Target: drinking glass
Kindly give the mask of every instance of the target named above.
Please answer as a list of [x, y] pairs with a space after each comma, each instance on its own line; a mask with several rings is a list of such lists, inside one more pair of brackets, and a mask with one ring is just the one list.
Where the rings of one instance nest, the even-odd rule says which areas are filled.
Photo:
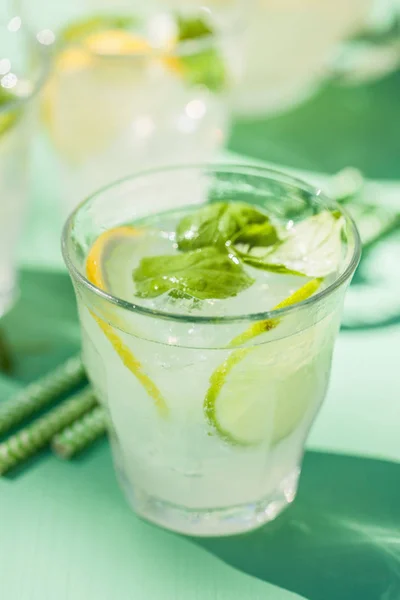
[[46, 70], [45, 66], [46, 62], [39, 47], [21, 27], [21, 20], [14, 16], [4, 4], [0, 9], [0, 195], [0, 317], [9, 309], [13, 302], [16, 292], [16, 249], [22, 223], [28, 182], [28, 152], [33, 120], [34, 98], [42, 83]]
[[53, 54], [53, 71], [42, 97], [43, 130], [49, 153], [56, 153], [60, 184], [67, 212], [88, 194], [109, 182], [138, 170], [159, 164], [203, 161], [212, 159], [222, 146], [229, 131], [230, 117], [225, 97], [240, 75], [241, 67], [240, 33], [241, 24], [235, 2], [215, 11], [205, 3], [177, 6], [162, 2], [135, 3], [129, 2], [95, 2], [73, 0], [64, 6], [22, 2], [21, 11], [41, 42]]
[[[259, 167], [226, 165], [170, 168], [149, 171], [115, 183], [94, 194], [77, 208], [66, 223], [63, 236], [63, 254], [75, 288], [82, 330], [83, 358], [89, 377], [101, 403], [106, 407], [117, 477], [133, 509], [144, 518], [170, 529], [193, 535], [217, 535], [237, 533], [257, 527], [274, 518], [295, 498], [306, 438], [326, 393], [335, 338], [338, 330], [344, 295], [359, 259], [360, 247], [358, 235], [353, 222], [342, 209], [317, 190], [289, 176]], [[172, 314], [162, 307], [151, 309], [112, 295], [94, 285], [86, 277], [86, 258], [93, 243], [104, 231], [162, 211], [176, 209], [192, 202], [199, 204], [222, 199], [231, 202], [239, 200], [266, 208], [271, 215], [295, 222], [326, 208], [341, 212], [345, 223], [342, 240], [343, 253], [339, 272], [325, 287], [303, 302], [284, 308], [253, 314], [244, 302], [239, 315], [217, 317], [179, 312], [179, 306]], [[235, 441], [218, 422], [221, 409], [227, 423], [238, 423], [246, 429], [248, 442]], [[242, 334], [256, 325], [263, 333], [252, 339]], [[232, 338], [243, 340], [232, 346]]]

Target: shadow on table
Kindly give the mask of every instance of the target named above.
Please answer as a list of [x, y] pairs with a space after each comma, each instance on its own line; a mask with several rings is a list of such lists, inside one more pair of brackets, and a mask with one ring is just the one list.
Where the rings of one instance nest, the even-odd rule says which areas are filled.
[[273, 523], [251, 533], [232, 537], [195, 539], [197, 543], [229, 564], [251, 575], [297, 593], [310, 600], [400, 600], [400, 465], [372, 459], [308, 452], [305, 459], [299, 494], [293, 506]]
[[80, 335], [74, 293], [68, 274], [41, 270], [24, 269], [20, 274], [20, 293], [19, 298], [12, 310], [1, 319], [0, 360], [4, 373], [21, 384], [29, 383], [54, 368], [80, 349]]
[[[400, 600], [400, 464], [368, 459], [310, 452], [306, 454], [298, 498], [292, 507], [276, 521], [255, 532], [240, 536], [216, 539], [206, 538], [195, 542], [233, 566], [254, 576], [298, 593], [311, 600]], [[73, 289], [66, 274], [25, 270], [21, 278], [21, 299], [14, 308], [2, 321], [2, 329], [10, 343], [15, 362], [14, 378], [21, 383], [31, 381], [52, 368], [79, 349], [79, 333]]]

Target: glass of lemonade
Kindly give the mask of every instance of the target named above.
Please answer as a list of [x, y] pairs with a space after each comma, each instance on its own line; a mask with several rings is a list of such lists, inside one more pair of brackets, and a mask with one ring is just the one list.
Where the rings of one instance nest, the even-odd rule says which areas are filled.
[[41, 84], [45, 71], [45, 62], [38, 48], [21, 28], [20, 20], [11, 17], [3, 5], [0, 9], [0, 195], [0, 317], [12, 304], [15, 294], [16, 248], [23, 217], [25, 200], [27, 192], [28, 152], [32, 123], [33, 99]]
[[[53, 8], [46, 3], [42, 10], [27, 6], [24, 10], [41, 43], [51, 49], [53, 56], [53, 72], [43, 93], [42, 108], [44, 139], [50, 151], [55, 151], [68, 213], [83, 197], [110, 181], [158, 164], [192, 162], [210, 160], [224, 143], [229, 127], [229, 113], [224, 99], [232, 84], [240, 74], [240, 25], [235, 6], [228, 6], [219, 10], [196, 5], [169, 7], [166, 2], [132, 3], [127, 1], [96, 3], [73, 0], [61, 10], [56, 2]], [[35, 13], [30, 17], [29, 9]]]
[[249, 530], [275, 518], [295, 497], [305, 441], [327, 390], [334, 342], [337, 334], [345, 291], [360, 258], [360, 243], [354, 223], [341, 208], [318, 191], [289, 176], [260, 167], [228, 165], [168, 168], [145, 172], [103, 188], [79, 206], [66, 223], [63, 238], [63, 253], [75, 287], [82, 329], [84, 362], [99, 399], [106, 408], [117, 476], [136, 514], [170, 529], [193, 535], [222, 535]]

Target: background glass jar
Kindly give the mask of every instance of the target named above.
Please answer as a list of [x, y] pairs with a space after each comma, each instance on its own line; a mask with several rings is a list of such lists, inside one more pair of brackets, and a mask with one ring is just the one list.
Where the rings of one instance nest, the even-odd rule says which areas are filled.
[[139, 169], [163, 163], [192, 162], [212, 159], [223, 144], [229, 129], [229, 113], [225, 101], [226, 94], [240, 75], [241, 67], [240, 43], [242, 24], [234, 2], [217, 11], [204, 5], [169, 6], [164, 2], [137, 3], [125, 2], [78, 2], [74, 0], [62, 8], [49, 6], [45, 3], [20, 3], [23, 17], [43, 45], [47, 46], [53, 57], [52, 75], [42, 95], [42, 120], [46, 143], [56, 150], [62, 192], [70, 208], [99, 186]]
[[0, 316], [11, 306], [15, 296], [16, 280], [16, 250], [23, 219], [27, 190], [29, 165], [28, 160], [28, 153], [33, 125], [34, 99], [42, 84], [45, 76], [47, 63], [41, 47], [30, 36], [22, 26], [21, 19], [10, 11], [4, 2], [0, 9]]

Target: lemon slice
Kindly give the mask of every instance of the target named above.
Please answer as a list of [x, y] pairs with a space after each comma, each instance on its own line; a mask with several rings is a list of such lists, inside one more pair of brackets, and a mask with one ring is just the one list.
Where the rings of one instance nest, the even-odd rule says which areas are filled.
[[[302, 358], [307, 353], [298, 341], [299, 352], [289, 353], [291, 343], [297, 343], [289, 338], [271, 344], [264, 344], [253, 347], [240, 348], [232, 352], [226, 361], [215, 370], [210, 379], [210, 384], [204, 403], [204, 412], [208, 422], [222, 439], [231, 443], [246, 446], [256, 445], [269, 438], [273, 445], [289, 435], [305, 415], [312, 399], [312, 391], [307, 386], [309, 365], [301, 366]], [[251, 326], [242, 334], [233, 339], [229, 347], [241, 345], [258, 335], [270, 331], [279, 325], [279, 318], [262, 321]], [[304, 301], [318, 289], [322, 280], [316, 279], [308, 282], [274, 308], [276, 310]], [[278, 344], [286, 344], [282, 350], [283, 357], [281, 363], [277, 360]], [[288, 380], [288, 385], [283, 384], [282, 380]], [[282, 372], [278, 372], [280, 364]]]
[[[89, 251], [86, 262], [86, 273], [88, 280], [100, 289], [119, 295], [117, 290], [121, 288], [121, 282], [128, 281], [129, 263], [137, 245], [137, 240], [143, 234], [139, 229], [129, 226], [122, 226], [106, 231], [98, 237]], [[116, 332], [113, 326], [90, 310], [93, 317], [122, 361], [125, 367], [129, 369], [142, 385], [153, 400], [160, 415], [164, 416], [168, 415], [168, 407], [160, 391], [155, 384], [145, 372], [141, 363], [134, 355], [129, 347]], [[104, 316], [111, 321], [118, 327], [123, 329], [123, 325], [117, 315], [111, 314], [109, 310]], [[126, 284], [122, 283], [122, 287], [126, 294]]]
[[133, 279], [130, 275], [131, 272], [130, 265], [134, 259], [137, 252], [138, 240], [143, 237], [143, 230], [130, 226], [121, 226], [106, 231], [99, 236], [92, 246], [88, 255], [86, 264], [87, 276], [90, 281], [99, 288], [119, 297], [127, 300], [133, 297], [134, 291]]

